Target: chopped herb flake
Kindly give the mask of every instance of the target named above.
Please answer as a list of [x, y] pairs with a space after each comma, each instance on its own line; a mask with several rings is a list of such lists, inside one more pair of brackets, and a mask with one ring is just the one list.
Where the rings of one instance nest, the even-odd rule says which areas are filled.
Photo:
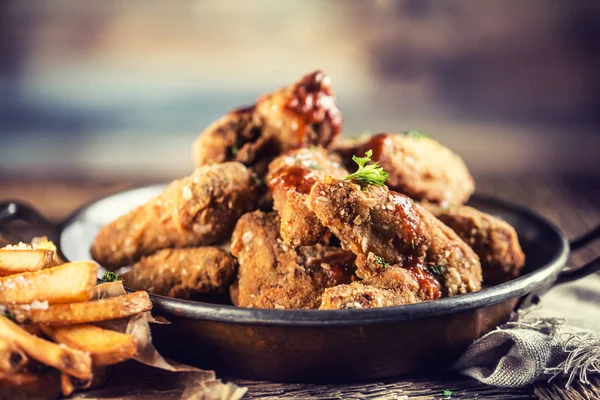
[[262, 186], [266, 184], [266, 182], [262, 179], [255, 173], [253, 171], [252, 176], [252, 178], [254, 185], [258, 187]]
[[356, 162], [359, 167], [357, 171], [346, 177], [346, 180], [354, 180], [364, 184], [383, 185], [388, 177], [388, 173], [378, 166], [378, 161], [367, 165], [368, 162], [371, 162], [372, 150], [368, 150], [365, 154], [365, 157], [357, 157], [355, 154], [352, 158], [354, 162]]
[[414, 130], [410, 130], [403, 132], [403, 134], [409, 137], [411, 137], [419, 139], [430, 138], [428, 137], [430, 136], [423, 132]]
[[383, 268], [381, 269], [385, 270], [385, 268], [390, 266], [390, 264], [385, 261], [381, 256], [375, 256], [375, 260], [377, 264], [381, 265]]
[[434, 265], [429, 267], [431, 272], [436, 275], [443, 275], [445, 271], [445, 266], [443, 265]]
[[312, 169], [316, 170], [320, 170], [323, 168], [317, 164], [313, 162], [314, 163], [310, 163], [309, 168]]
[[443, 391], [443, 396], [445, 396], [447, 398], [451, 398], [453, 393], [451, 390], [447, 390], [447, 389]]
[[236, 137], [235, 142], [231, 149], [231, 153], [233, 157], [237, 157], [241, 144], [238, 137], [237, 139]]
[[13, 321], [13, 322], [17, 322], [16, 316], [12, 313], [10, 311], [6, 310], [5, 312], [4, 310], [4, 316], [9, 319]]
[[106, 271], [102, 276], [101, 280], [104, 282], [114, 282], [120, 280], [118, 276], [118, 275], [113, 272], [109, 271]]

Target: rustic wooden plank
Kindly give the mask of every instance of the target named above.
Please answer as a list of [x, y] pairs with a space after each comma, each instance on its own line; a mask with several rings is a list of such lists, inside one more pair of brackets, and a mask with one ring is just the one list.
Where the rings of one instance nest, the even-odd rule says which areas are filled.
[[451, 374], [435, 379], [424, 377], [414, 377], [376, 382], [352, 384], [336, 384], [324, 385], [302, 384], [285, 384], [239, 380], [233, 380], [238, 384], [248, 387], [247, 398], [252, 399], [368, 399], [412, 399], [422, 400], [429, 399], [445, 399], [444, 390], [452, 391], [451, 399], [491, 399], [495, 400], [506, 399], [531, 399], [535, 398], [531, 387], [515, 389], [498, 388], [482, 385], [473, 380], [455, 374]]
[[590, 384], [586, 385], [576, 382], [569, 388], [565, 388], [565, 381], [535, 384], [534, 393], [539, 399], [549, 400], [554, 399], [577, 400], [591, 400], [600, 399], [600, 377], [596, 376], [592, 376], [590, 379]]

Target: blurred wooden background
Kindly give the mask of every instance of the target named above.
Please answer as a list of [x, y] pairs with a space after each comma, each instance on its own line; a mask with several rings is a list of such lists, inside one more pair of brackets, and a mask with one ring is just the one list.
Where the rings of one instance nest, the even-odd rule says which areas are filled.
[[189, 146], [199, 131], [223, 113], [318, 67], [330, 73], [345, 120], [344, 132], [423, 129], [460, 153], [476, 176], [547, 173], [566, 177], [598, 174], [600, 61], [600, 5], [597, 1], [505, 0], [309, 1], [141, 1], [80, 2], [76, 0], [32, 1], [4, 0], [0, 4], [0, 176], [39, 176], [162, 179], [185, 175], [192, 169]]

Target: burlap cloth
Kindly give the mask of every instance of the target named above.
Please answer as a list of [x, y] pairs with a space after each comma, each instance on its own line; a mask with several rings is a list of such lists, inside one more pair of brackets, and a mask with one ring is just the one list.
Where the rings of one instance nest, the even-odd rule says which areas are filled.
[[588, 384], [588, 375], [600, 373], [600, 275], [594, 275], [583, 279], [556, 287], [543, 296], [539, 305], [514, 314], [510, 322], [487, 334], [472, 344], [454, 366], [456, 370], [485, 384], [502, 387], [515, 387], [527, 385], [539, 380], [549, 380], [559, 376], [567, 377], [567, 387], [575, 380]]

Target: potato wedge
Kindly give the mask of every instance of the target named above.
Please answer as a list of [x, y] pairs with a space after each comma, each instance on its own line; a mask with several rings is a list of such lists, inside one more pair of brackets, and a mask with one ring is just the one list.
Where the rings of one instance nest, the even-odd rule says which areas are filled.
[[20, 303], [29, 304], [35, 301], [46, 301], [50, 304], [80, 302], [88, 300], [94, 296], [94, 290], [97, 278], [98, 264], [91, 261], [77, 261], [34, 272], [27, 272], [0, 278], [0, 303]]
[[43, 332], [55, 342], [64, 344], [70, 347], [87, 352], [91, 355], [94, 366], [98, 366], [113, 365], [131, 358], [137, 353], [137, 342], [132, 336], [110, 330], [87, 324], [81, 325], [57, 326], [52, 327], [46, 325], [42, 325]]
[[31, 272], [41, 270], [50, 267], [54, 265], [54, 252], [50, 250], [38, 249], [4, 249], [0, 249], [0, 276], [5, 276], [27, 272]]
[[53, 325], [72, 325], [93, 322], [115, 319], [127, 317], [141, 312], [148, 311], [152, 308], [152, 304], [147, 293], [143, 291], [141, 291], [114, 297], [86, 302], [50, 305], [46, 308], [39, 308], [27, 307], [16, 305], [14, 306], [10, 305], [6, 306], [9, 313], [14, 316], [17, 321], [21, 323], [45, 323]]
[[0, 400], [47, 400], [59, 398], [61, 392], [60, 379], [60, 374], [55, 370], [50, 370], [35, 374], [30, 372], [18, 373], [6, 376], [0, 378]]
[[81, 379], [91, 379], [92, 375], [91, 368], [92, 364], [90, 355], [82, 351], [70, 348], [64, 345], [59, 345], [48, 341], [36, 336], [32, 335], [20, 327], [4, 316], [0, 316], [0, 338], [12, 344], [21, 350], [33, 359], [37, 360], [42, 363]]
[[0, 339], [0, 375], [7, 375], [15, 373], [19, 371], [27, 362], [27, 358], [23, 352], [11, 343], [3, 339]]

